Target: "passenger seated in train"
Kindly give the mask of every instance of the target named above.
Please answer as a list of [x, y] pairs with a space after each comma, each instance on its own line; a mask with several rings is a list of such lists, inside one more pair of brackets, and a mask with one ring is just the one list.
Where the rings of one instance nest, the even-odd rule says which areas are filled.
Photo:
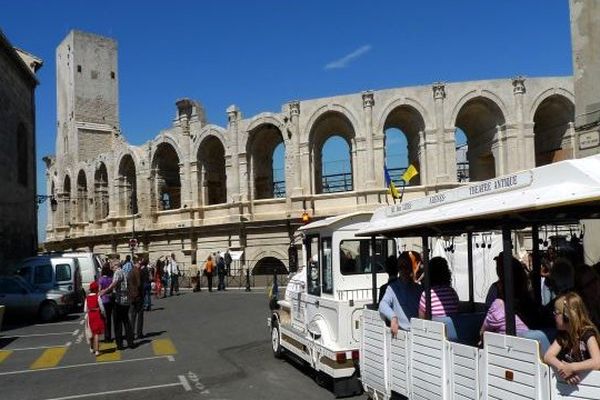
[[418, 315], [419, 300], [422, 292], [420, 285], [414, 282], [413, 275], [412, 260], [415, 256], [410, 256], [411, 252], [405, 251], [398, 258], [398, 268], [399, 278], [389, 284], [383, 297], [379, 305], [379, 312], [382, 318], [390, 322], [391, 333], [395, 337], [399, 329], [410, 330], [410, 319]]
[[396, 256], [392, 255], [387, 258], [385, 262], [385, 271], [388, 275], [388, 281], [379, 288], [378, 303], [380, 303], [390, 283], [398, 279], [398, 261]]
[[558, 375], [570, 384], [578, 384], [581, 380], [580, 373], [593, 370], [600, 370], [600, 350], [599, 346], [600, 338], [598, 331], [590, 319], [589, 315], [581, 297], [573, 292], [560, 295], [554, 302], [554, 315], [556, 326], [559, 332], [556, 338], [544, 356], [544, 361], [555, 369]]
[[[437, 317], [451, 315], [458, 312], [459, 302], [459, 296], [451, 285], [452, 277], [447, 260], [441, 257], [433, 257], [429, 262], [431, 294], [431, 317]], [[423, 292], [420, 299], [419, 308], [419, 318], [425, 318], [426, 314], [426, 293]]]
[[[523, 266], [518, 260], [513, 257], [511, 263], [513, 275], [514, 287], [514, 304], [517, 334], [528, 331], [530, 326], [537, 326], [537, 313], [539, 313], [529, 292], [529, 284], [527, 275]], [[502, 251], [495, 259], [499, 278], [496, 284], [498, 294], [488, 310], [480, 331], [481, 336], [483, 336], [483, 332], [487, 331], [499, 333], [506, 333], [506, 321], [504, 301], [504, 293], [503, 255]]]
[[574, 287], [575, 291], [582, 299], [584, 304], [589, 312], [589, 316], [596, 329], [600, 329], [600, 276], [595, 272], [591, 266], [584, 264], [577, 264], [574, 269]]

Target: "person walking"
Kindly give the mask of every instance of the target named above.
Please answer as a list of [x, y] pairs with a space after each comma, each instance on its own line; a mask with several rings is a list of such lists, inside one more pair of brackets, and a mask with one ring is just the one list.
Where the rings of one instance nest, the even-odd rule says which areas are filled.
[[205, 263], [204, 268], [204, 273], [207, 278], [207, 284], [209, 292], [212, 292], [212, 279], [213, 275], [214, 267], [213, 259], [211, 255], [209, 255]]
[[102, 301], [100, 299], [98, 293], [98, 284], [94, 281], [92, 281], [89, 288], [90, 292], [86, 297], [84, 308], [84, 312], [87, 318], [88, 327], [91, 333], [90, 342], [90, 352], [98, 356], [100, 355], [99, 348], [99, 335], [104, 333], [105, 326], [103, 318], [105, 314]]
[[134, 348], [134, 340], [132, 328], [129, 318], [129, 309], [130, 303], [129, 296], [127, 275], [118, 262], [113, 265], [113, 281], [108, 287], [100, 292], [101, 296], [107, 293], [114, 291], [115, 295], [115, 308], [114, 312], [115, 332], [115, 336], [117, 347], [120, 350], [124, 349], [123, 343], [124, 345], [123, 328], [125, 331], [125, 337], [129, 348]]
[[130, 319], [132, 329], [135, 333], [135, 337], [139, 339], [143, 337], [143, 325], [144, 321], [143, 314], [144, 314], [143, 299], [144, 288], [141, 276], [141, 267], [140, 263], [135, 263], [132, 271], [128, 276], [128, 287], [130, 303], [129, 310], [129, 321]]
[[151, 286], [152, 278], [152, 268], [150, 267], [148, 259], [143, 259], [140, 270], [141, 286], [143, 289], [143, 307], [145, 311], [150, 311], [151, 307], [152, 285]]
[[226, 266], [224, 260], [224, 258], [219, 256], [218, 259], [216, 267], [218, 279], [218, 286], [217, 291], [225, 290], [225, 286]]
[[231, 272], [230, 267], [231, 267], [232, 259], [229, 248], [227, 250], [224, 255], [224, 259], [226, 270], [226, 272], [227, 276], [231, 276]]
[[[112, 293], [110, 294], [104, 294], [101, 298], [102, 303], [105, 311], [105, 321], [104, 342], [111, 342], [113, 337], [111, 332], [113, 327], [112, 320], [113, 322], [114, 297]], [[112, 282], [112, 272], [110, 262], [106, 261], [103, 266], [101, 272], [101, 276], [99, 280], [99, 289], [102, 290], [108, 288]]]
[[174, 253], [172, 253], [168, 265], [167, 269], [169, 273], [170, 279], [170, 296], [173, 296], [173, 292], [175, 291], [176, 295], [179, 295], [179, 280], [180, 272], [179, 267], [176, 261]]
[[155, 284], [155, 298], [158, 299], [160, 298], [160, 294], [162, 290], [163, 284], [164, 262], [160, 256], [156, 261], [154, 271], [154, 275], [153, 279]]

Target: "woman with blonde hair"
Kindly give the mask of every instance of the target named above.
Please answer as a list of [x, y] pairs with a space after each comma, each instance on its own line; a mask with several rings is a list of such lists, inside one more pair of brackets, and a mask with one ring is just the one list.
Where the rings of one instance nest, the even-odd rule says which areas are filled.
[[558, 297], [555, 301], [554, 316], [558, 333], [556, 338], [544, 356], [544, 361], [554, 367], [560, 377], [571, 384], [577, 384], [582, 380], [578, 373], [600, 369], [600, 352], [599, 343], [600, 337], [597, 329], [591, 321], [587, 310], [581, 297], [572, 291]]

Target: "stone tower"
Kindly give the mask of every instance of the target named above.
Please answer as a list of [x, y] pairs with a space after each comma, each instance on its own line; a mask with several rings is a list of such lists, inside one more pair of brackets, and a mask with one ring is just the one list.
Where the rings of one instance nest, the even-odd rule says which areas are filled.
[[71, 31], [58, 47], [56, 55], [57, 69], [57, 160], [61, 160], [64, 167], [77, 164], [78, 162], [92, 159], [100, 154], [111, 150], [113, 139], [119, 132], [118, 87], [117, 52], [117, 44], [115, 40], [80, 31]]

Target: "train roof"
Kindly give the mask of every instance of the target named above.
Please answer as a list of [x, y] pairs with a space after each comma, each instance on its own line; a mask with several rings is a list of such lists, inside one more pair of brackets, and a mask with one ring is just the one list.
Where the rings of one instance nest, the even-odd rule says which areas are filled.
[[358, 229], [364, 227], [370, 220], [373, 214], [371, 211], [361, 211], [352, 213], [334, 216], [319, 220], [298, 228], [298, 230], [307, 234], [312, 231], [321, 230], [352, 229]]
[[600, 218], [600, 155], [594, 155], [586, 158], [567, 160], [463, 186], [376, 210], [370, 222], [358, 232], [356, 236], [371, 236], [380, 234], [400, 237], [449, 235], [467, 232], [487, 231], [507, 226], [516, 229], [536, 224], [559, 223], [569, 223], [588, 218]]

